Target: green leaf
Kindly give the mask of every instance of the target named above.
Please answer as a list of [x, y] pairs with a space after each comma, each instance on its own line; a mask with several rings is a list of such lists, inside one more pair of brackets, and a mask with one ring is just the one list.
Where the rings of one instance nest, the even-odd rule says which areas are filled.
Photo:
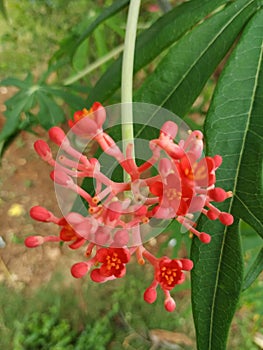
[[242, 292], [243, 291], [250, 287], [252, 283], [256, 280], [259, 275], [263, 270], [263, 248], [261, 248], [261, 249], [254, 261], [252, 265], [245, 276], [242, 288]]
[[74, 35], [69, 36], [62, 44], [60, 48], [54, 55], [52, 59], [53, 60], [57, 60], [59, 59], [65, 54], [72, 56], [80, 44], [92, 34], [92, 33], [98, 26], [109, 18], [113, 16], [120, 11], [125, 8], [129, 4], [130, 0], [117, 0], [119, 1], [114, 1], [112, 5], [104, 9], [102, 13], [96, 18], [80, 36], [76, 37]]
[[208, 245], [202, 245], [194, 239], [191, 255], [195, 265], [192, 276], [192, 292], [193, 312], [199, 350], [225, 350], [230, 325], [238, 300], [242, 286], [243, 266], [242, 252], [238, 227], [240, 217], [252, 226], [256, 231], [262, 235], [262, 195], [261, 182], [262, 160], [262, 134], [263, 129], [262, 118], [262, 106], [263, 86], [262, 72], [263, 10], [259, 10], [257, 14], [252, 18], [243, 33], [239, 43], [233, 52], [219, 80], [205, 124], [205, 131], [208, 153], [210, 155], [219, 154], [223, 155], [223, 163], [217, 171], [217, 186], [233, 191], [234, 196], [218, 206], [221, 210], [233, 213], [235, 217], [235, 223], [229, 227], [225, 227], [219, 223], [201, 219], [198, 229], [212, 234], [212, 242]]
[[242, 28], [251, 15], [256, 11], [257, 7], [256, 1], [238, 0], [210, 18], [195, 28], [182, 38], [177, 44], [172, 47], [153, 73], [146, 80], [142, 86], [135, 95], [135, 101], [152, 103], [168, 109], [180, 116], [184, 116], [200, 93], [210, 76], [232, 46]]
[[[192, 292], [192, 303], [193, 313], [196, 330], [196, 335], [198, 350], [225, 350], [229, 327], [238, 301], [243, 279], [243, 258], [241, 252], [241, 247], [240, 236], [238, 232], [238, 221], [231, 226], [225, 228], [221, 223], [215, 222], [209, 222], [202, 217], [198, 229], [211, 234], [212, 239], [209, 245], [205, 245], [194, 239], [191, 252], [191, 258], [194, 263], [194, 267], [191, 278]], [[222, 208], [227, 211], [229, 203]]]
[[[227, 2], [226, 0], [217, 0], [213, 1], [209, 0], [191, 0], [193, 1], [186, 2], [167, 13], [155, 22], [153, 23], [151, 27], [140, 34], [137, 39], [136, 43], [134, 69], [134, 73], [138, 71], [143, 67], [149, 63], [181, 37], [190, 29], [206, 16], [223, 4]], [[94, 101], [99, 100], [102, 102], [111, 96], [121, 85], [121, 76], [122, 56], [120, 56], [109, 68], [92, 89], [88, 97], [88, 104], [91, 105]]]
[[4, 113], [6, 117], [6, 121], [3, 128], [0, 133], [0, 142], [5, 140], [12, 136], [19, 130], [19, 126], [21, 122], [21, 114], [27, 107], [31, 107], [34, 101], [34, 96], [32, 95], [28, 95], [27, 91], [21, 91], [12, 97], [7, 101], [6, 100], [7, 111]]
[[44, 93], [40, 91], [38, 91], [37, 96], [40, 108], [39, 114], [38, 115], [39, 123], [46, 129], [48, 129], [61, 123], [65, 120], [64, 113], [62, 109], [47, 95]]
[[[260, 10], [252, 19], [249, 26], [244, 33], [239, 45], [232, 55], [228, 66], [224, 72], [218, 85], [206, 124], [209, 139], [213, 140], [219, 152], [225, 150], [224, 162], [232, 165], [230, 169], [235, 169], [234, 176], [231, 185], [235, 194], [235, 199], [233, 209], [233, 214], [237, 217], [242, 219], [251, 226], [263, 237], [263, 225], [262, 221], [263, 203], [262, 180], [262, 163], [263, 145], [262, 141], [263, 129], [262, 115], [263, 103], [263, 10]], [[229, 177], [229, 170], [226, 168], [220, 172], [223, 178]], [[214, 150], [210, 143], [209, 149]]]
[[21, 89], [27, 88], [33, 85], [33, 76], [29, 73], [25, 79], [26, 80], [20, 80], [16, 78], [12, 77], [7, 77], [9, 78], [3, 79], [0, 83], [1, 85], [6, 86], [15, 86]]
[[79, 110], [85, 107], [86, 105], [86, 101], [78, 95], [75, 94], [70, 91], [65, 90], [57, 88], [48, 87], [48, 91], [47, 89], [44, 90], [47, 90], [49, 94], [51, 94], [61, 98], [65, 101], [66, 101], [69, 106], [70, 106], [75, 110]]

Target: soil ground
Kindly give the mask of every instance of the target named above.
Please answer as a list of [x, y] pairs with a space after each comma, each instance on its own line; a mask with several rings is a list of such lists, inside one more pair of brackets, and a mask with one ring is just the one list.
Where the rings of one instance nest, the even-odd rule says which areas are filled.
[[[31, 288], [47, 282], [58, 265], [63, 265], [68, 264], [69, 268], [71, 263], [70, 257], [64, 255], [64, 248], [49, 244], [33, 249], [29, 249], [24, 246], [24, 239], [31, 234], [47, 235], [58, 234], [58, 227], [52, 224], [47, 224], [34, 221], [29, 215], [30, 208], [35, 205], [41, 205], [61, 216], [57, 204], [53, 183], [49, 176], [51, 168], [41, 160], [34, 150], [33, 145], [36, 140], [40, 138], [48, 142], [47, 131], [40, 129], [36, 129], [38, 135], [22, 132], [15, 139], [3, 155], [0, 171], [0, 235], [6, 243], [5, 247], [0, 249], [0, 282], [7, 279], [11, 284], [21, 288], [28, 286]], [[3, 112], [5, 109], [4, 102], [15, 92], [11, 89], [2, 88], [0, 92], [0, 131], [3, 126], [4, 120]]]

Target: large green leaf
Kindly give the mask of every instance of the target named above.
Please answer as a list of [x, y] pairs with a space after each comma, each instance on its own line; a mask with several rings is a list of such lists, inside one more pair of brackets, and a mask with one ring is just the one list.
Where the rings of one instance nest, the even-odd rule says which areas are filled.
[[[228, 0], [191, 0], [193, 1], [186, 2], [167, 13], [155, 22], [151, 27], [140, 34], [136, 41], [134, 71], [134, 73], [149, 63], [161, 53], [170, 46], [201, 20]], [[111, 66], [100, 79], [91, 91], [88, 97], [88, 104], [92, 104], [96, 100], [104, 101], [112, 95], [121, 85], [121, 76], [122, 56], [120, 56]]]
[[21, 114], [25, 109], [32, 108], [34, 101], [34, 96], [27, 93], [28, 92], [24, 90], [20, 91], [6, 102], [7, 110], [5, 113], [6, 121], [3, 128], [0, 133], [0, 142], [4, 141], [11, 137], [18, 132], [21, 121]]
[[195, 28], [182, 38], [177, 44], [172, 47], [153, 73], [146, 80], [135, 96], [135, 100], [152, 103], [171, 110], [180, 116], [184, 116], [200, 93], [208, 79], [229, 50], [245, 23], [257, 8], [257, 3], [253, 0], [238, 0], [213, 16]]
[[63, 55], [67, 55], [73, 56], [77, 48], [82, 44], [84, 40], [88, 38], [93, 31], [102, 23], [106, 20], [113, 16], [124, 8], [128, 6], [130, 0], [115, 0], [112, 5], [104, 9], [101, 13], [84, 31], [81, 35], [77, 36], [75, 34], [71, 35], [64, 40], [61, 44], [60, 49], [56, 52], [52, 58], [52, 60], [56, 60], [60, 59]]
[[242, 252], [238, 228], [239, 218], [241, 218], [255, 228], [258, 233], [262, 235], [262, 212], [263, 208], [261, 183], [262, 165], [262, 136], [263, 132], [262, 113], [263, 89], [262, 68], [263, 36], [263, 10], [259, 10], [246, 27], [239, 42], [222, 74], [217, 86], [207, 118], [205, 126], [208, 154], [221, 154], [224, 162], [217, 172], [217, 185], [233, 192], [234, 196], [218, 207], [222, 210], [232, 212], [235, 217], [235, 223], [229, 227], [225, 227], [217, 222], [212, 222], [202, 218], [199, 225], [199, 230], [212, 233], [212, 242], [208, 245], [203, 245], [194, 240], [191, 254], [195, 265], [192, 275], [192, 291], [193, 311], [199, 350], [225, 350], [228, 331], [235, 310], [242, 286], [243, 276]]

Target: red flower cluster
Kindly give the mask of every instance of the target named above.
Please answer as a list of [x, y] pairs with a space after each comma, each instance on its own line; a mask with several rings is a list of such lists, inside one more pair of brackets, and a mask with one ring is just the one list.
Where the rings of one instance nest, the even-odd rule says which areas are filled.
[[[74, 147], [61, 128], [54, 127], [49, 130], [49, 138], [64, 152], [55, 160], [47, 143], [42, 140], [36, 141], [34, 147], [39, 156], [53, 167], [51, 177], [54, 182], [76, 193], [87, 203], [86, 217], [76, 212], [71, 212], [59, 219], [45, 208], [38, 206], [32, 208], [30, 214], [33, 219], [44, 222], [52, 222], [60, 226], [59, 236], [31, 236], [26, 238], [25, 243], [27, 247], [36, 247], [48, 241], [67, 242], [70, 249], [78, 249], [86, 244], [86, 260], [73, 265], [71, 271], [74, 278], [80, 278], [89, 272], [92, 280], [96, 282], [104, 282], [108, 280], [123, 277], [126, 272], [126, 265], [130, 260], [131, 255], [135, 254], [139, 263], [144, 264], [146, 259], [153, 267], [154, 271], [153, 283], [145, 290], [144, 299], [149, 303], [153, 303], [157, 296], [156, 288], [159, 284], [165, 295], [165, 308], [169, 311], [175, 310], [175, 302], [170, 294], [171, 290], [186, 279], [183, 271], [190, 271], [194, 265], [190, 259], [169, 259], [168, 257], [156, 258], [145, 248], [144, 244], [153, 228], [153, 222], [175, 219], [204, 243], [209, 243], [211, 238], [209, 234], [197, 231], [194, 216], [198, 213], [202, 213], [212, 220], [219, 219], [224, 226], [233, 224], [233, 215], [219, 211], [211, 202], [222, 202], [233, 194], [215, 186], [216, 177], [215, 173], [222, 161], [220, 156], [202, 158], [203, 144], [203, 134], [199, 131], [190, 132], [187, 138], [177, 143], [174, 140], [178, 130], [175, 122], [167, 121], [161, 128], [159, 137], [148, 143], [153, 156], [138, 167], [132, 156], [133, 144], [128, 144], [125, 155], [110, 136], [103, 131], [103, 124], [106, 118], [106, 110], [97, 101], [90, 110], [77, 111], [74, 115], [74, 120], [69, 122], [72, 133], [83, 139], [96, 141], [103, 151], [115, 159], [129, 176], [129, 180], [125, 182], [115, 182], [101, 172], [99, 161], [95, 158], [88, 158]], [[83, 179], [87, 177], [94, 180], [95, 195], [91, 195], [77, 184], [75, 178]], [[152, 168], [157, 169], [157, 175], [149, 175]]]

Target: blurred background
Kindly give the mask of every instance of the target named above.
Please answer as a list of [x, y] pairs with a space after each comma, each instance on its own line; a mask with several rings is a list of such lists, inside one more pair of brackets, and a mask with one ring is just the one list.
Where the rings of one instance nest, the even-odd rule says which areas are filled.
[[[0, 348], [5, 350], [40, 349], [64, 350], [143, 349], [195, 349], [195, 336], [191, 310], [191, 295], [189, 274], [186, 283], [174, 289], [173, 294], [177, 303], [177, 310], [171, 315], [164, 310], [161, 290], [157, 302], [150, 306], [143, 301], [143, 293], [151, 282], [152, 271], [150, 266], [138, 266], [136, 261], [129, 264], [127, 274], [123, 279], [100, 285], [94, 283], [87, 277], [81, 280], [74, 279], [70, 273], [71, 265], [83, 259], [82, 253], [71, 251], [65, 246], [50, 244], [31, 250], [25, 248], [23, 244], [24, 238], [31, 234], [48, 235], [57, 234], [57, 227], [32, 221], [29, 215], [30, 208], [35, 205], [42, 205], [60, 216], [48, 166], [41, 161], [33, 150], [33, 142], [40, 138], [48, 140], [46, 131], [36, 123], [31, 132], [23, 131], [12, 139], [1, 159], [0, 180]], [[9, 0], [5, 2], [6, 16], [0, 13], [0, 81], [9, 77], [25, 78], [30, 71], [36, 80], [47, 69], [49, 61], [67, 35], [81, 31], [97, 17], [105, 7], [111, 5], [113, 1], [71, 0]], [[262, 276], [241, 296], [240, 305], [232, 325], [228, 349], [259, 350], [260, 336], [263, 332], [263, 301], [262, 294], [263, 278]], [[72, 75], [104, 55], [115, 47], [123, 43], [127, 10], [109, 19], [96, 29], [90, 37], [80, 47], [71, 64], [65, 64], [50, 75], [49, 79], [67, 80], [69, 68]], [[179, 227], [174, 227], [149, 243], [149, 248], [157, 254], [182, 257], [189, 256], [191, 242], [187, 234], [182, 234]], [[210, 97], [217, 77], [215, 73], [194, 105], [188, 119], [196, 127], [202, 129], [203, 117], [208, 109]], [[138, 30], [146, 28], [162, 14], [158, 1], [143, 1]], [[259, 238], [250, 228], [242, 223], [244, 253], [247, 260], [257, 252]], [[5, 102], [17, 92], [16, 87], [0, 85], [0, 131], [5, 123]], [[110, 61], [100, 65], [78, 83], [81, 92], [87, 90], [107, 68]], [[135, 85], [154, 69], [154, 64], [136, 75]], [[59, 106], [69, 115], [70, 111], [64, 102]], [[174, 6], [176, 0], [169, 3]], [[119, 98], [118, 91], [114, 97]]]

